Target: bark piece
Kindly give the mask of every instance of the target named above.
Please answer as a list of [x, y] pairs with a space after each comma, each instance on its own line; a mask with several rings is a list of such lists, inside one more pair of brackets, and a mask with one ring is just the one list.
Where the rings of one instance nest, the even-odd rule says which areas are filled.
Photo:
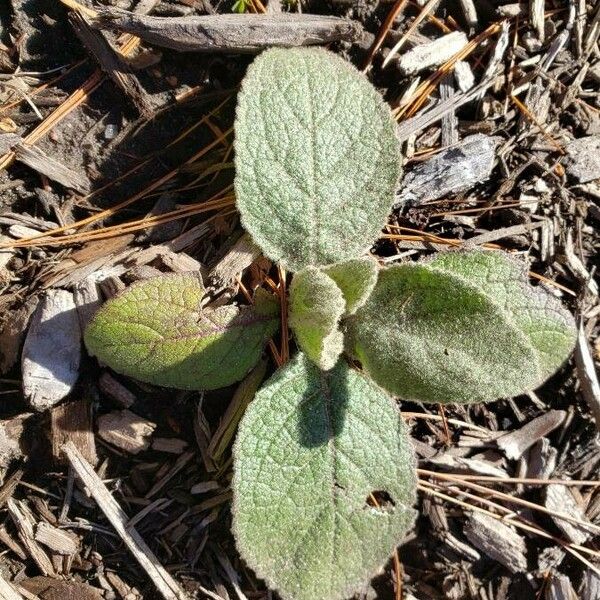
[[98, 382], [100, 391], [109, 397], [124, 408], [130, 408], [136, 400], [136, 396], [109, 373], [105, 371], [101, 376]]
[[34, 410], [42, 411], [56, 404], [71, 392], [78, 378], [81, 355], [81, 332], [73, 295], [65, 290], [49, 290], [43, 298], [34, 313], [24, 345], [22, 358], [23, 386], [25, 397]]
[[505, 453], [508, 458], [515, 460], [519, 458], [528, 449], [540, 439], [558, 427], [563, 421], [567, 412], [560, 410], [551, 410], [546, 413], [534, 419], [519, 429], [504, 435], [496, 440], [497, 444]]
[[68, 188], [84, 194], [89, 190], [90, 184], [86, 177], [82, 173], [78, 173], [63, 163], [47, 155], [38, 147], [27, 145], [20, 143], [14, 149], [16, 159], [38, 172]]
[[98, 63], [101, 68], [122, 91], [137, 109], [142, 117], [149, 119], [154, 113], [149, 97], [134, 74], [129, 71], [129, 67], [119, 56], [102, 33], [92, 28], [89, 19], [79, 11], [74, 11], [69, 14], [69, 20], [77, 36], [87, 50]]
[[54, 553], [67, 556], [75, 554], [79, 550], [78, 538], [73, 534], [42, 521], [35, 527], [35, 540], [48, 548]]
[[568, 156], [566, 170], [568, 174], [580, 183], [586, 183], [596, 179], [600, 178], [600, 135], [595, 135], [574, 140], [568, 144], [566, 148]]
[[581, 600], [597, 600], [600, 596], [600, 576], [596, 572], [591, 569], [587, 569], [584, 574], [582, 580], [580, 594]]
[[33, 415], [30, 414], [24, 414], [12, 418], [0, 421], [0, 467], [7, 468], [12, 460], [20, 458], [25, 454], [26, 449], [24, 445], [25, 441], [23, 435], [26, 421]]
[[522, 537], [515, 532], [513, 528], [495, 519], [479, 513], [474, 513], [467, 522], [464, 528], [465, 535], [474, 546], [491, 558], [504, 566], [513, 573], [527, 572], [526, 546]]
[[75, 285], [73, 290], [81, 331], [83, 332], [97, 311], [100, 307], [102, 303], [96, 277], [90, 276]]
[[92, 404], [87, 398], [75, 401], [52, 408], [50, 416], [51, 424], [51, 442], [53, 458], [58, 462], [65, 461], [61, 449], [62, 445], [70, 440], [76, 445], [87, 461], [94, 465], [98, 463], [92, 420]]
[[440, 152], [433, 157], [417, 165], [405, 176], [397, 193], [396, 207], [406, 204], [413, 206], [428, 201], [434, 200], [467, 190], [476, 184], [489, 178], [493, 168], [496, 156], [495, 151], [498, 139], [481, 134], [477, 134], [467, 137], [459, 144]]
[[589, 407], [596, 424], [596, 428], [600, 431], [600, 384], [591, 352], [586, 337], [585, 332], [582, 325], [580, 325], [578, 335], [577, 345], [575, 351], [575, 362], [582, 393]]
[[249, 234], [244, 234], [218, 262], [212, 269], [209, 276], [211, 283], [218, 289], [233, 286], [236, 278], [240, 276], [244, 270], [250, 266], [261, 254], [261, 250], [252, 240]]
[[[545, 507], [550, 510], [568, 515], [585, 523], [587, 522], [587, 518], [582, 507], [578, 503], [569, 488], [560, 484], [551, 484], [546, 487]], [[577, 544], [582, 544], [594, 533], [593, 529], [584, 527], [586, 525], [578, 525], [557, 516], [552, 517], [557, 526], [565, 535], [568, 539]]]
[[155, 585], [165, 600], [190, 600], [187, 595], [168, 572], [162, 566], [135, 528], [128, 526], [129, 519], [113, 497], [102, 481], [72, 443], [68, 442], [63, 448], [72, 467], [81, 481], [88, 489], [91, 495], [130, 551]]
[[422, 71], [442, 64], [452, 57], [465, 47], [468, 42], [468, 38], [463, 32], [455, 31], [423, 44], [418, 45], [407, 51], [397, 60], [396, 64], [400, 71], [405, 75], [413, 75]]
[[98, 418], [98, 435], [107, 442], [132, 454], [138, 454], [139, 452], [148, 448], [150, 444], [150, 437], [156, 428], [156, 424], [137, 415], [127, 409], [119, 411], [114, 411]]
[[562, 574], [556, 573], [551, 576], [550, 582], [546, 589], [545, 600], [577, 600], [577, 596], [568, 576]]
[[12, 368], [16, 362], [19, 355], [19, 351], [32, 315], [38, 305], [39, 299], [35, 296], [28, 299], [25, 304], [16, 310], [11, 312], [11, 317], [6, 322], [0, 333], [0, 374], [4, 374]]
[[276, 46], [288, 47], [329, 43], [341, 40], [354, 41], [361, 35], [361, 28], [354, 22], [343, 18], [304, 14], [225, 14], [190, 17], [155, 17], [138, 15], [115, 8], [104, 7], [98, 10], [99, 17], [91, 23], [99, 27], [132, 33], [149, 43], [183, 52], [220, 52], [255, 53], [267, 47]]
[[0, 574], [0, 600], [24, 600], [23, 596], [8, 582]]
[[21, 585], [23, 589], [33, 594], [41, 600], [103, 600], [105, 597], [102, 590], [83, 583], [79, 583], [74, 581], [63, 581], [47, 577], [34, 577], [23, 581], [22, 580]]
[[28, 554], [33, 560], [44, 575], [50, 575], [55, 576], [56, 572], [52, 562], [48, 556], [35, 539], [34, 528], [36, 523], [30, 511], [24, 503], [9, 499], [7, 504], [9, 514], [18, 532], [19, 539]]

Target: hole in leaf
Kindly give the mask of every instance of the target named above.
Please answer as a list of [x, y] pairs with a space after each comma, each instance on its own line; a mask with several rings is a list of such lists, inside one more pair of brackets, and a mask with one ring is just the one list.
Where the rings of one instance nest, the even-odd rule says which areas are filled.
[[392, 497], [387, 491], [383, 490], [375, 490], [368, 495], [366, 500], [366, 504], [365, 508], [370, 507], [374, 508], [381, 512], [389, 512], [395, 507], [395, 503]]

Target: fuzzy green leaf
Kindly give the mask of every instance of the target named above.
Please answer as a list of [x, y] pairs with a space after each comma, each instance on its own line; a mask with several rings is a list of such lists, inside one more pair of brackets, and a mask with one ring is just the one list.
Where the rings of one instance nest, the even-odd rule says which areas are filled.
[[342, 333], [339, 329], [339, 322], [345, 310], [346, 304], [342, 292], [334, 280], [322, 271], [314, 267], [308, 267], [294, 275], [290, 286], [289, 307], [289, 323], [293, 330], [299, 347], [314, 362], [322, 369], [327, 370], [331, 369], [336, 363], [343, 350], [344, 342]]
[[537, 387], [566, 359], [574, 344], [573, 318], [541, 289], [534, 290], [525, 280], [523, 269], [501, 254], [491, 257], [479, 252], [474, 254], [462, 253], [440, 256], [430, 263], [397, 265], [382, 271], [374, 291], [366, 305], [348, 321], [348, 349], [380, 385], [403, 398], [427, 402], [456, 403], [482, 402], [517, 395]]
[[176, 388], [204, 390], [219, 388], [240, 380], [258, 361], [267, 340], [279, 328], [278, 303], [273, 297], [262, 294], [257, 295], [254, 307], [223, 306], [218, 308], [204, 308], [200, 305], [206, 292], [198, 275], [190, 274], [157, 277], [136, 283], [117, 296], [107, 301], [95, 316], [85, 332], [85, 341], [89, 352], [118, 372], [148, 383]]
[[[362, 587], [388, 558], [413, 522], [416, 480], [415, 461], [406, 428], [394, 402], [374, 383], [341, 361], [329, 373], [323, 373], [304, 356], [299, 355], [274, 375], [258, 393], [242, 420], [234, 450], [233, 506], [234, 530], [239, 550], [249, 565], [287, 600], [334, 600], [347, 598]], [[373, 492], [380, 499], [379, 508], [370, 504]]]
[[360, 307], [364, 305], [375, 286], [377, 280], [378, 270], [378, 266], [377, 261], [370, 257], [364, 257], [337, 263], [323, 268], [323, 271], [334, 280], [343, 293], [346, 304], [345, 315], [354, 314]]
[[526, 262], [511, 257], [502, 252], [472, 251], [470, 252], [445, 252], [437, 254], [429, 264], [433, 268], [444, 270], [460, 277], [467, 282], [477, 285], [489, 298], [505, 312], [510, 319], [526, 336], [538, 355], [540, 371], [540, 383], [555, 372], [564, 362], [573, 349], [576, 337], [575, 321], [571, 313], [565, 309], [560, 300], [546, 292], [542, 287], [534, 287], [529, 284]]
[[323, 266], [337, 261], [362, 255], [378, 236], [393, 203], [394, 191], [400, 172], [400, 151], [389, 109], [373, 86], [348, 62], [325, 50], [312, 48], [296, 49], [270, 49], [255, 59], [244, 79], [236, 113], [235, 163], [236, 171], [235, 190], [242, 223], [268, 257], [283, 263], [290, 271], [297, 271], [308, 265]]

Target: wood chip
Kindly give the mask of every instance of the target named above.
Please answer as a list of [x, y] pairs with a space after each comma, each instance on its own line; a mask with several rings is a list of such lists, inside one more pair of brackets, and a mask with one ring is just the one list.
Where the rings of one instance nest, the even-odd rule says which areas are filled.
[[582, 393], [589, 407], [596, 424], [596, 428], [600, 431], [600, 384], [594, 361], [586, 338], [585, 331], [580, 324], [575, 355], [575, 360], [577, 371]]
[[117, 380], [108, 372], [104, 372], [100, 377], [98, 381], [98, 385], [101, 392], [116, 402], [116, 403], [124, 408], [130, 408], [134, 403], [136, 399], [135, 395]]
[[154, 584], [165, 600], [190, 600], [170, 574], [165, 570], [151, 550], [134, 527], [127, 527], [128, 518], [99, 477], [81, 455], [73, 444], [69, 442], [63, 448], [72, 467], [81, 481], [86, 487], [106, 517], [132, 554], [146, 572], [149, 578]]
[[235, 281], [242, 273], [247, 268], [261, 255], [261, 251], [248, 234], [244, 234], [235, 243], [210, 271], [209, 280], [216, 289], [221, 289], [232, 286], [237, 287]]
[[468, 44], [468, 38], [463, 32], [455, 31], [423, 44], [416, 46], [405, 52], [396, 60], [396, 64], [399, 70], [405, 75], [414, 75], [422, 71], [441, 65], [463, 49]]
[[0, 600], [24, 600], [23, 596], [15, 590], [13, 586], [3, 578], [0, 573]]
[[63, 581], [47, 577], [33, 577], [33, 578], [22, 580], [21, 585], [23, 589], [33, 594], [41, 600], [105, 600], [102, 590], [83, 583], [79, 583], [75, 581]]
[[556, 573], [551, 575], [549, 583], [546, 587], [545, 600], [578, 600], [577, 595], [571, 584], [569, 577], [562, 574]]
[[501, 448], [509, 459], [516, 460], [529, 448], [540, 439], [558, 427], [563, 421], [567, 412], [560, 410], [551, 410], [546, 413], [534, 419], [519, 429], [504, 435], [496, 440], [497, 445]]
[[596, 572], [591, 569], [587, 569], [584, 573], [582, 578], [580, 594], [581, 600], [598, 600], [600, 597], [600, 577]]
[[[550, 484], [546, 487], [545, 504], [546, 508], [552, 511], [565, 514], [584, 523], [589, 522], [582, 507], [578, 503], [568, 487], [558, 484]], [[554, 522], [570, 541], [577, 544], [583, 544], [595, 531], [584, 526], [586, 525], [578, 525], [557, 516], [552, 516]]]
[[185, 451], [188, 445], [188, 443], [184, 440], [176, 438], [164, 438], [158, 437], [153, 439], [152, 444], [152, 450], [168, 453], [176, 454], [178, 455]]
[[50, 417], [51, 424], [50, 431], [52, 454], [55, 461], [60, 462], [64, 461], [64, 455], [61, 450], [62, 445], [70, 440], [76, 445], [88, 462], [95, 466], [98, 462], [92, 420], [92, 403], [87, 399], [81, 399], [55, 407], [51, 410]]
[[33, 560], [44, 575], [56, 575], [56, 571], [51, 560], [35, 539], [34, 529], [36, 522], [30, 511], [24, 503], [9, 499], [7, 504], [9, 514], [17, 530], [19, 539], [28, 554]]
[[586, 183], [600, 178], [600, 135], [593, 135], [574, 140], [567, 145], [566, 149], [568, 156], [566, 163], [566, 172], [579, 183]]
[[67, 396], [73, 389], [78, 379], [81, 354], [81, 332], [73, 295], [65, 290], [49, 290], [42, 299], [33, 315], [24, 345], [22, 359], [23, 387], [25, 398], [33, 409], [42, 411], [54, 405]]
[[440, 152], [431, 158], [413, 167], [403, 179], [397, 195], [396, 208], [405, 204], [412, 206], [468, 190], [476, 184], [488, 179], [492, 171], [496, 158], [497, 138], [479, 134], [467, 137], [459, 144]]
[[137, 454], [142, 451], [148, 449], [150, 445], [150, 438], [156, 428], [156, 424], [135, 414], [131, 411], [126, 409], [119, 411], [113, 411], [98, 418], [98, 435], [105, 441], [115, 446], [132, 454]]
[[471, 543], [478, 549], [489, 557], [503, 565], [512, 573], [527, 572], [526, 546], [522, 537], [515, 532], [513, 528], [495, 519], [480, 513], [472, 513], [464, 527], [464, 533]]
[[49, 156], [37, 147], [20, 143], [14, 149], [16, 159], [34, 170], [59, 183], [65, 187], [76, 191], [83, 194], [87, 193], [90, 188], [90, 182], [83, 173], [78, 173], [65, 164]]
[[23, 435], [26, 422], [32, 415], [30, 414], [25, 414], [4, 420], [0, 420], [0, 467], [7, 468], [12, 461], [23, 457], [26, 450], [25, 445], [25, 440]]
[[116, 52], [102, 33], [92, 28], [89, 19], [79, 11], [72, 11], [69, 15], [70, 22], [77, 36], [91, 55], [98, 63], [102, 69], [125, 95], [137, 109], [141, 117], [148, 119], [153, 115], [154, 111], [149, 97], [134, 74], [130, 72], [128, 65], [122, 59], [120, 54]]
[[35, 540], [50, 549], [52, 552], [63, 555], [73, 555], [79, 550], [78, 537], [67, 531], [59, 529], [43, 521], [35, 527]]
[[24, 305], [11, 313], [11, 318], [7, 320], [4, 326], [0, 332], [0, 374], [4, 374], [13, 367], [17, 360], [19, 355], [19, 351], [27, 330], [32, 315], [36, 309], [39, 300], [37, 296], [32, 296], [26, 301]]
[[356, 22], [337, 17], [306, 14], [226, 14], [184, 17], [155, 17], [139, 15], [115, 8], [104, 7], [98, 10], [99, 17], [92, 23], [96, 26], [131, 33], [149, 43], [183, 52], [216, 52], [255, 53], [267, 47], [276, 46], [290, 47], [328, 43], [341, 40], [354, 41], [361, 35], [361, 29]]
[[77, 283], [74, 287], [73, 292], [79, 320], [81, 331], [84, 331], [101, 305], [102, 302], [96, 276], [90, 276]]

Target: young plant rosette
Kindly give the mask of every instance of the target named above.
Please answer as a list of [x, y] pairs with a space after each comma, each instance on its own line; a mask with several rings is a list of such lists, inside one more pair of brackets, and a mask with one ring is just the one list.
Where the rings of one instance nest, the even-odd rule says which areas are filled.
[[[250, 67], [240, 92], [235, 125], [236, 196], [242, 224], [267, 256], [294, 273], [289, 292], [289, 321], [300, 352], [263, 384], [242, 419], [233, 451], [233, 527], [238, 549], [251, 568], [284, 598], [299, 600], [331, 600], [347, 598], [363, 588], [401, 542], [415, 518], [416, 463], [410, 440], [394, 398], [439, 403], [473, 403], [514, 396], [536, 388], [558, 369], [571, 353], [575, 339], [574, 319], [555, 297], [529, 284], [525, 264], [501, 252], [445, 252], [419, 263], [405, 262], [382, 269], [368, 253], [390, 214], [400, 173], [401, 155], [389, 109], [369, 82], [342, 58], [321, 49], [272, 49], [261, 54]], [[104, 304], [84, 334], [89, 351], [118, 372], [154, 384], [186, 389], [209, 390], [239, 382], [259, 360], [267, 341], [279, 329], [279, 302], [259, 288], [252, 306], [211, 306], [199, 274], [165, 276], [139, 282]]]

